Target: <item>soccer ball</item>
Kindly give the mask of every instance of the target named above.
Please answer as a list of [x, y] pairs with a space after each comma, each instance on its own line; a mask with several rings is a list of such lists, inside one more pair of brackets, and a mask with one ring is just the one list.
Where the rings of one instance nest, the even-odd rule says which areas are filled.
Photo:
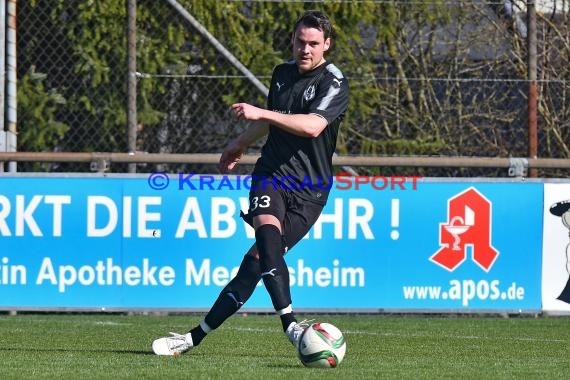
[[307, 367], [322, 368], [333, 368], [339, 365], [343, 359], [346, 351], [346, 341], [341, 331], [335, 326], [329, 323], [314, 323], [304, 330], [299, 341], [298, 352], [298, 356], [303, 365]]

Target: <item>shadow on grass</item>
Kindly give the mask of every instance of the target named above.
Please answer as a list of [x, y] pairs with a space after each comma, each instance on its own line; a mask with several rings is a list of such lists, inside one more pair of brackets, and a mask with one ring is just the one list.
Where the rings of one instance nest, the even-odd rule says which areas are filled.
[[[15, 347], [5, 346], [0, 348], [0, 358], [11, 354], [18, 355], [22, 354], [27, 356], [34, 353], [39, 354], [64, 354], [69, 353], [90, 355], [91, 354], [102, 354], [133, 355], [147, 357], [153, 356], [167, 360], [179, 360], [188, 357], [193, 357], [199, 360], [203, 359], [207, 360], [211, 359], [212, 353], [201, 352], [195, 352], [178, 356], [156, 356], [152, 350], [125, 350], [81, 347], [83, 348], [33, 347]], [[296, 364], [292, 365], [283, 363], [278, 364], [274, 363], [268, 363], [266, 367], [276, 369], [291, 369], [297, 367], [304, 368]], [[235, 354], [235, 356], [246, 357], [250, 357], [254, 360], [262, 360], [263, 356], [252, 356], [248, 354]]]
[[152, 351], [134, 350], [123, 350], [101, 349], [75, 348], [71, 349], [59, 348], [46, 348], [36, 347], [30, 348], [0, 347], [0, 351], [15, 352], [19, 351], [27, 353], [34, 352], [60, 352], [62, 353], [69, 352], [102, 353], [130, 354], [143, 355], [147, 355], [156, 356]]

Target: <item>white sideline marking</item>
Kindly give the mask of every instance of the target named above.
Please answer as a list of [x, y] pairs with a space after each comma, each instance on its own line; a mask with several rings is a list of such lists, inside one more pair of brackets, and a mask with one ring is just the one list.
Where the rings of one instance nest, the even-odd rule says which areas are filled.
[[132, 325], [132, 323], [127, 323], [108, 321], [95, 321], [94, 324], [97, 325], [113, 326], [117, 326]]
[[[93, 321], [77, 320], [72, 321], [67, 321], [64, 323], [71, 325], [92, 325], [115, 326], [122, 326], [133, 325], [133, 323], [124, 322], [106, 321]], [[51, 319], [34, 319], [33, 323], [34, 322], [50, 323], [54, 321]], [[8, 322], [12, 319], [4, 319], [0, 318], [0, 322]]]
[[[532, 338], [534, 337], [516, 337], [512, 338], [504, 337], [498, 337], [472, 336], [453, 335], [447, 334], [443, 335], [437, 334], [437, 338], [459, 339], [468, 340], [466, 339], [481, 340], [494, 340], [517, 341], [540, 342], [557, 342], [561, 343], [569, 341], [565, 339]], [[344, 330], [345, 333], [350, 334], [354, 334], [374, 336], [399, 337], [408, 338], [421, 338], [434, 336], [429, 334], [406, 334], [386, 332], [373, 332], [353, 330]], [[230, 327], [225, 327], [225, 329], [236, 331], [267, 333], [281, 333], [281, 330], [265, 328], [252, 328]]]
[[[552, 339], [544, 338], [522, 337], [515, 337], [511, 338], [507, 337], [497, 337], [475, 336], [473, 335], [469, 336], [455, 335], [445, 334], [439, 335], [438, 333], [437, 338], [462, 339], [468, 339], [491, 340], [506, 340], [519, 341], [542, 342], [567, 342], [567, 339]], [[388, 332], [384, 333], [379, 333], [360, 331], [356, 331], [346, 330], [346, 333], [351, 334], [373, 335], [382, 336], [405, 337], [416, 338], [425, 337], [429, 337], [434, 336], [429, 334], [408, 334], [392, 333]]]

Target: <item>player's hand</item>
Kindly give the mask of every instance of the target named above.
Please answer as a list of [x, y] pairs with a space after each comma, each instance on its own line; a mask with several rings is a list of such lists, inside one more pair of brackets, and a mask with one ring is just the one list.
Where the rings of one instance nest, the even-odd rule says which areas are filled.
[[224, 150], [220, 158], [218, 168], [220, 173], [224, 174], [230, 172], [237, 164], [241, 158], [244, 153], [244, 148], [238, 145], [234, 139]]
[[262, 118], [263, 109], [256, 107], [247, 103], [236, 103], [231, 106], [231, 110], [234, 116], [238, 120], [248, 120], [252, 121], [259, 120]]

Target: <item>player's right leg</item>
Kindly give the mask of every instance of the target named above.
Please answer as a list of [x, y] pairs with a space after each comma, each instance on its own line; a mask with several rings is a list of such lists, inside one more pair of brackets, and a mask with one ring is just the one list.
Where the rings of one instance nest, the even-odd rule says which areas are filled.
[[217, 328], [228, 318], [235, 313], [241, 308], [254, 292], [256, 286], [260, 279], [260, 266], [255, 245], [253, 245], [244, 257], [236, 275], [226, 286], [220, 293], [217, 299], [210, 310], [200, 324], [185, 334], [170, 333], [171, 336], [163, 337], [155, 340], [152, 345], [153, 352], [158, 355], [176, 356], [187, 351], [200, 344], [201, 342], [209, 332]]

